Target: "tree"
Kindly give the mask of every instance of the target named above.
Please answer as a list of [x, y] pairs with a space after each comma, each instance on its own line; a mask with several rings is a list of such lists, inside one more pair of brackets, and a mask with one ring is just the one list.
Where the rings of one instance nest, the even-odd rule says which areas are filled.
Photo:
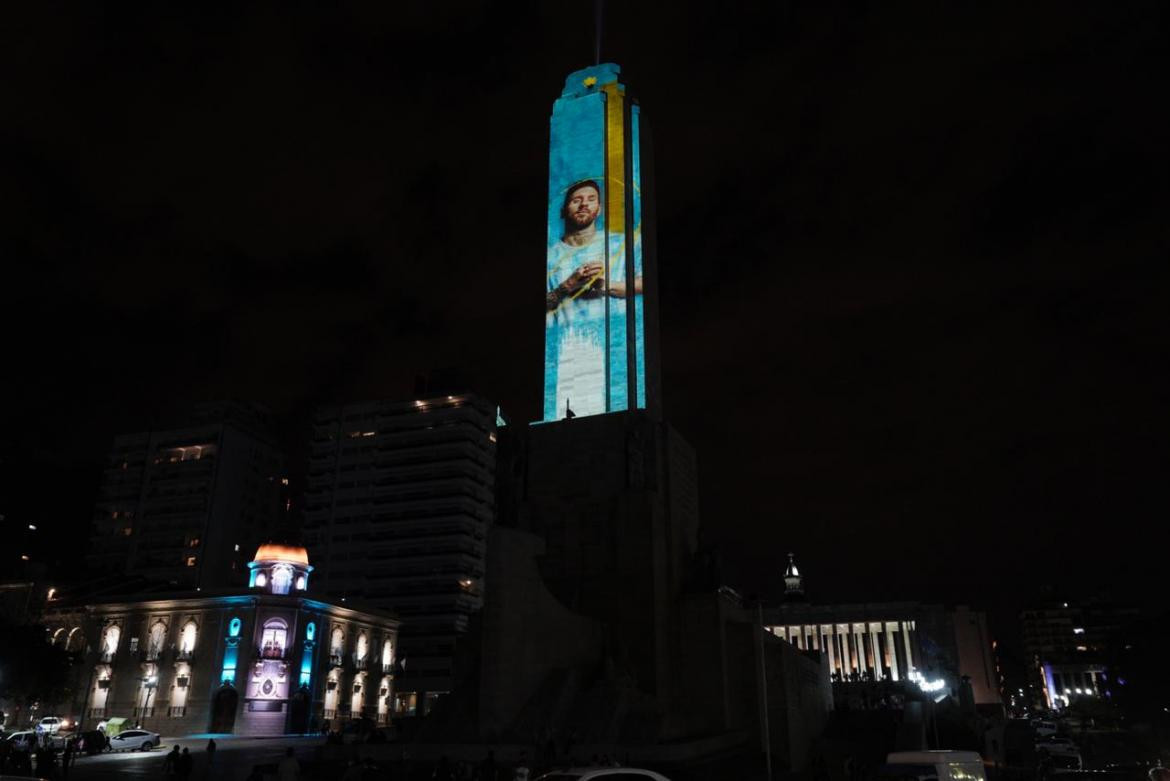
[[0, 618], [0, 699], [11, 701], [16, 706], [15, 721], [18, 725], [22, 712], [39, 702], [54, 703], [64, 701], [69, 694], [71, 655], [63, 649], [47, 643], [45, 627], [33, 624], [19, 624]]

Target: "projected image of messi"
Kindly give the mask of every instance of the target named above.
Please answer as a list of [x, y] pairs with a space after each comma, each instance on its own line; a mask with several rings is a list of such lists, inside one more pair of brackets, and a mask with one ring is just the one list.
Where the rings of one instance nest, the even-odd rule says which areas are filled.
[[[609, 369], [609, 409], [624, 408], [625, 374], [626, 296], [642, 294], [640, 270], [636, 268], [632, 286], [627, 282], [624, 234], [605, 230], [602, 187], [597, 179], [584, 179], [570, 184], [565, 190], [559, 214], [560, 231], [550, 231], [546, 304], [548, 337], [555, 368], [555, 391], [546, 398], [556, 398], [556, 416], [563, 416], [570, 401], [575, 414], [595, 414], [607, 411], [607, 365]], [[611, 357], [606, 350], [607, 340], [615, 354]], [[606, 275], [607, 253], [609, 270]]]

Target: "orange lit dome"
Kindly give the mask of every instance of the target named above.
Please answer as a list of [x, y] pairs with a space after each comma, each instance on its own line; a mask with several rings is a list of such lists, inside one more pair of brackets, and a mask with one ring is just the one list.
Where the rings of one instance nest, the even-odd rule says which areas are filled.
[[307, 551], [305, 547], [271, 543], [266, 543], [259, 547], [254, 557], [253, 562], [272, 561], [277, 561], [308, 566], [309, 562]]

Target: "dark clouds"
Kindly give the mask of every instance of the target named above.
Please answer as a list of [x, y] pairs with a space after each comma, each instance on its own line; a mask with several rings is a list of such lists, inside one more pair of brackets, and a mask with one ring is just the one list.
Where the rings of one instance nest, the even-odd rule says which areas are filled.
[[[1160, 5], [1053, 7], [855, 4], [836, 9], [775, 3], [676, 5], [668, 15], [638, 4], [609, 4], [603, 56], [621, 63], [653, 126], [657, 164], [667, 412], [700, 453], [704, 516], [745, 589], [770, 591], [783, 553], [796, 549], [818, 595], [859, 598], [898, 594], [996, 600], [1043, 581], [1082, 586], [1086, 571], [1105, 571], [1137, 584], [1158, 557], [1142, 542], [1167, 509], [1156, 464], [1165, 460], [1167, 119], [1160, 80], [1166, 12]], [[4, 134], [5, 320], [9, 346], [4, 459], [11, 473], [47, 475], [98, 459], [112, 435], [209, 396], [254, 398], [294, 417], [316, 401], [407, 395], [416, 374], [434, 366], [462, 365], [520, 421], [538, 416], [542, 329], [540, 306], [548, 111], [567, 73], [592, 57], [592, 8], [535, 3], [380, 5], [327, 12], [310, 9], [23, 8], [8, 26], [4, 60], [11, 78]], [[88, 487], [61, 495], [73, 514], [89, 503]]]

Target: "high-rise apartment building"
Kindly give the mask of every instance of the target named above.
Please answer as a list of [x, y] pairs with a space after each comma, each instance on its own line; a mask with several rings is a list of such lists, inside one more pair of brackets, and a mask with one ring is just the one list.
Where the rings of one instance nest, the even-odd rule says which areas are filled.
[[94, 572], [133, 575], [189, 588], [227, 587], [246, 584], [246, 563], [253, 551], [279, 528], [285, 484], [283, 455], [259, 430], [225, 408], [203, 408], [200, 421], [185, 427], [116, 436], [107, 460], [94, 513], [88, 563]]
[[453, 654], [460, 635], [466, 631], [471, 614], [481, 608], [486, 536], [495, 518], [494, 486], [497, 407], [473, 395], [444, 396], [407, 401], [381, 401], [323, 408], [315, 416], [304, 508], [305, 543], [318, 567], [316, 586], [334, 597], [359, 599], [363, 604], [396, 610], [401, 619], [396, 712], [419, 713], [426, 700], [451, 690], [453, 683]]

